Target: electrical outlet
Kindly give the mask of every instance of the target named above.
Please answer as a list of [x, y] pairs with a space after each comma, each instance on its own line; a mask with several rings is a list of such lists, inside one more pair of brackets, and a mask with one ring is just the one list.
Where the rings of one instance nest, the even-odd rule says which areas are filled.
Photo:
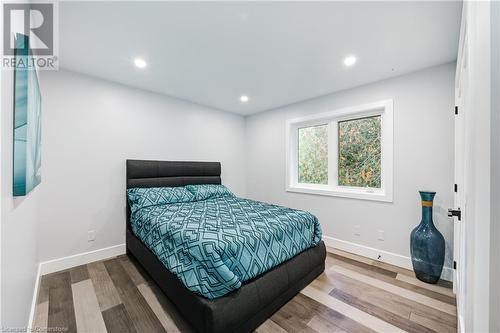
[[360, 226], [359, 225], [355, 225], [354, 228], [354, 235], [357, 236], [361, 236]]
[[96, 232], [95, 230], [92, 230], [88, 231], [88, 242], [92, 242], [95, 241], [96, 236]]
[[385, 237], [384, 238], [385, 234], [384, 236], [385, 232], [382, 230], [377, 230], [378, 235], [377, 238], [380, 241], [384, 241]]

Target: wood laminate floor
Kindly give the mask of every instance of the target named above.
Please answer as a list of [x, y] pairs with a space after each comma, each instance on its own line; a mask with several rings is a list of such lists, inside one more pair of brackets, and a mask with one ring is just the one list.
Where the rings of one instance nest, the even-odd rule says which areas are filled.
[[[329, 249], [325, 272], [321, 275], [256, 330], [261, 333], [284, 332], [456, 332], [456, 302], [449, 283], [443, 282], [436, 285], [428, 285], [416, 279], [410, 271], [334, 249]], [[123, 333], [128, 332], [188, 332], [192, 331], [169, 301], [133, 258], [121, 256], [107, 260], [93, 263], [42, 276], [33, 326], [40, 332], [47, 328], [51, 331], [82, 332], [88, 333], [111, 332]]]

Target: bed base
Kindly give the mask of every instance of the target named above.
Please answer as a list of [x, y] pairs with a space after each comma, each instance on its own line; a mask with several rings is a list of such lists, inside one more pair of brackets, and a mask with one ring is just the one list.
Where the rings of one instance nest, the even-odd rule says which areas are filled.
[[188, 290], [176, 276], [168, 271], [162, 263], [131, 231], [127, 230], [126, 240], [127, 248], [127, 254], [134, 256], [159, 287], [176, 307], [183, 317], [199, 333], [232, 332], [251, 332], [271, 316], [325, 270], [325, 264], [326, 250], [323, 241], [317, 246], [307, 250], [256, 278], [243, 284], [241, 288], [222, 297], [212, 300], [207, 299]]

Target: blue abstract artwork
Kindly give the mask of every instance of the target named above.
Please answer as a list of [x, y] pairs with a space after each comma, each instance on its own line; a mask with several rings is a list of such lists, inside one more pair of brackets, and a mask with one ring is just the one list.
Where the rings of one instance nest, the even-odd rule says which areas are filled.
[[25, 196], [41, 182], [41, 95], [36, 68], [22, 65], [23, 64], [28, 64], [30, 54], [29, 47], [29, 40], [27, 36], [20, 34], [16, 34], [16, 64], [20, 64], [15, 68], [14, 81], [14, 136], [13, 159], [13, 196]]

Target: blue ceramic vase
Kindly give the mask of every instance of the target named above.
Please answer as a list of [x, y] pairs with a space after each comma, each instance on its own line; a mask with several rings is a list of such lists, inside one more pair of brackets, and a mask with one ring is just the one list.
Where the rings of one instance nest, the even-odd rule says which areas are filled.
[[429, 283], [437, 283], [441, 275], [444, 261], [445, 249], [445, 241], [443, 236], [434, 225], [432, 216], [433, 212], [433, 200], [436, 192], [432, 192], [420, 191], [422, 206], [422, 219], [419, 225], [411, 232], [410, 241], [411, 255], [414, 272], [419, 280]]

